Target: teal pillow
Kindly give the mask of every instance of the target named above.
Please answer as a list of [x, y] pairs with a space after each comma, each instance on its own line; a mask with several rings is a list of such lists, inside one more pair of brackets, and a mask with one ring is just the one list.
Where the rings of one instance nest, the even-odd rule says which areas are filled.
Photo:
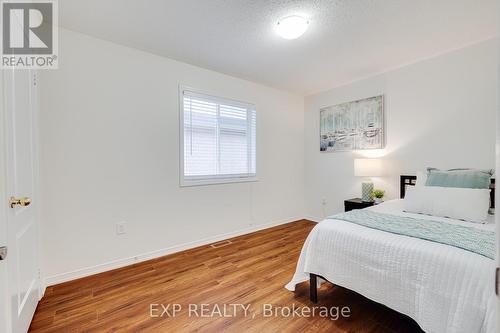
[[442, 170], [432, 168], [428, 168], [427, 180], [425, 185], [428, 186], [453, 187], [461, 188], [490, 189], [491, 176], [493, 175], [493, 170], [458, 169]]

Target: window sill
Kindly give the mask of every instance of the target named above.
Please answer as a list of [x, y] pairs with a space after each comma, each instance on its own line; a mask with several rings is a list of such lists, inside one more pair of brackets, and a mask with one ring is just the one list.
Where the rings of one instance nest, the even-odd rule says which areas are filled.
[[255, 182], [259, 181], [257, 177], [241, 177], [239, 178], [222, 178], [218, 179], [190, 180], [183, 180], [181, 179], [180, 183], [180, 187], [204, 186], [209, 185], [216, 185], [236, 183]]

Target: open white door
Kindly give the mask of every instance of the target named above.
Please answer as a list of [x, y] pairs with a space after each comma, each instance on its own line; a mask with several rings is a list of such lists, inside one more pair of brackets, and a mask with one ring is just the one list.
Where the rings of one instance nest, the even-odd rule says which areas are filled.
[[[0, 135], [0, 204], [0, 229], [0, 249], [7, 245], [7, 235], [6, 204], [7, 200], [4, 196], [6, 191], [4, 178], [5, 174], [5, 135]], [[10, 314], [7, 310], [11, 307], [7, 307], [8, 302], [7, 291], [7, 269], [5, 261], [0, 260], [0, 332], [10, 332], [10, 318]], [[0, 75], [0, 101], [2, 101], [0, 104], [0, 133], [3, 133], [4, 125], [4, 114], [3, 79]]]
[[5, 220], [1, 226], [0, 232], [6, 231], [6, 237], [0, 237], [1, 241], [7, 243], [0, 246], [7, 246], [7, 255], [4, 260], [0, 261], [6, 280], [4, 289], [7, 294], [6, 315], [7, 324], [14, 333], [27, 332], [39, 299], [40, 286], [38, 248], [37, 180], [38, 174], [36, 129], [38, 106], [38, 91], [35, 73], [29, 70], [2, 70], [3, 82], [3, 127], [1, 131], [3, 138], [4, 162], [3, 178], [5, 186], [1, 197], [5, 200], [2, 203]]

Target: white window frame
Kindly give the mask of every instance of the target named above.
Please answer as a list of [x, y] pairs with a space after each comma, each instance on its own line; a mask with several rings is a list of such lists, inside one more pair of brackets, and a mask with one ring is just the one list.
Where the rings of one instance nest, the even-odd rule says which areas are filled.
[[255, 104], [218, 96], [215, 94], [200, 90], [191, 88], [188, 86], [180, 84], [179, 89], [179, 152], [180, 170], [179, 174], [180, 176], [179, 183], [181, 187], [199, 186], [221, 184], [249, 182], [254, 182], [258, 181], [257, 172], [257, 131], [258, 121], [256, 117], [255, 144], [255, 176], [241, 175], [229, 175], [212, 176], [209, 178], [205, 178], [201, 175], [199, 180], [193, 179], [186, 180], [184, 173], [184, 92], [187, 91], [196, 94], [208, 96], [222, 102], [225, 101], [231, 105], [240, 105], [246, 108], [251, 106], [256, 113], [256, 108]]

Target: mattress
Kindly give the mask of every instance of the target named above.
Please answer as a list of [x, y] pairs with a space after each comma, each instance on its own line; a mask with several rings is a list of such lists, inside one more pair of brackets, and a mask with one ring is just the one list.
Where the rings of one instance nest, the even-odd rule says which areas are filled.
[[[459, 248], [430, 241], [386, 232], [335, 219], [325, 219], [312, 230], [305, 242], [292, 280], [285, 287], [293, 292], [296, 284], [308, 280], [310, 272], [322, 276], [331, 282], [357, 292], [375, 301], [383, 304], [414, 319], [424, 331], [439, 333], [491, 333], [496, 332], [496, 309], [497, 303], [494, 291], [495, 262], [491, 259]], [[403, 200], [393, 200], [366, 209], [382, 213], [420, 218], [421, 215], [403, 212]], [[425, 216], [426, 219], [438, 220], [495, 231], [493, 216], [487, 224], [478, 224], [445, 218]]]

